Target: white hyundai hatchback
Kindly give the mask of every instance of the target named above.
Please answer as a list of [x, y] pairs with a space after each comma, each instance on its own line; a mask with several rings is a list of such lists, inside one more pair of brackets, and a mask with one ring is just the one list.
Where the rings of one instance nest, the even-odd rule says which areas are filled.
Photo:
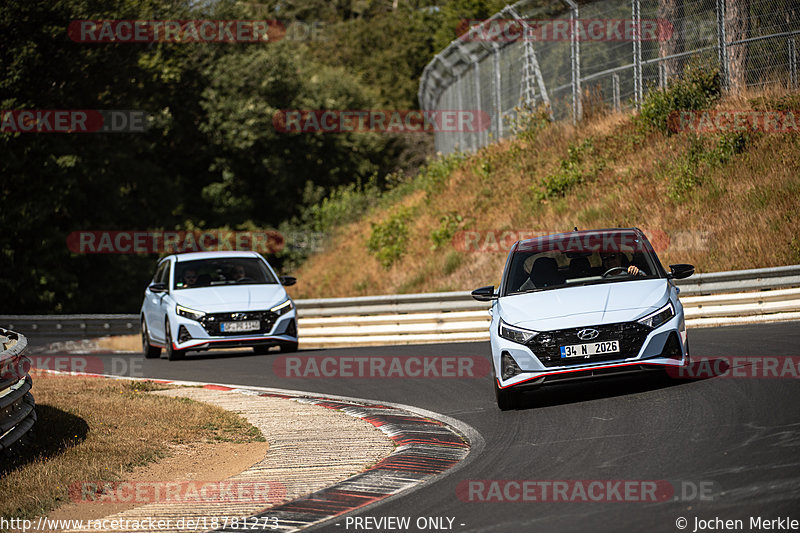
[[514, 408], [522, 390], [547, 384], [652, 369], [688, 365], [689, 353], [683, 310], [674, 281], [692, 275], [695, 267], [685, 264], [670, 265], [671, 273], [665, 271], [645, 235], [637, 228], [590, 231], [576, 231], [520, 241], [511, 248], [498, 292], [493, 286], [477, 289], [471, 293], [476, 300], [492, 301], [490, 335], [493, 364], [493, 381], [498, 406], [503, 410]]
[[298, 338], [295, 307], [284, 288], [295, 283], [295, 278], [287, 276], [278, 278], [268, 262], [258, 253], [246, 251], [205, 252], [171, 255], [160, 260], [152, 280], [146, 290], [141, 312], [141, 331], [143, 351], [146, 358], [158, 357], [163, 347], [168, 360], [182, 359], [188, 350], [204, 350], [216, 348], [252, 347], [256, 353], [264, 354], [274, 345], [284, 352], [297, 350]]

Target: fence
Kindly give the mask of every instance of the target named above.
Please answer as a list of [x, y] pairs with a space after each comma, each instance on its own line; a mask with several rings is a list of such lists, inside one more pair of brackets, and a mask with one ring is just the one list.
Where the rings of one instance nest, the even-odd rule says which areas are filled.
[[421, 107], [428, 111], [461, 109], [480, 110], [491, 115], [491, 128], [477, 132], [436, 132], [436, 150], [443, 153], [472, 150], [512, 134], [520, 111], [544, 106], [555, 120], [570, 118], [577, 123], [585, 114], [603, 110], [639, 107], [648, 88], [666, 86], [670, 80], [680, 76], [690, 60], [719, 67], [724, 88], [777, 85], [798, 88], [798, 43], [800, 39], [800, 5], [794, 0], [609, 0], [578, 4], [571, 0], [562, 0], [547, 8], [532, 0], [523, 0], [505, 8], [483, 23], [465, 24], [472, 27], [440, 53], [424, 68], [418, 95]]
[[27, 346], [27, 341], [24, 336], [14, 332], [0, 328], [0, 451], [6, 450], [23, 437], [33, 426], [37, 419], [33, 395], [31, 394], [32, 380], [27, 373], [31, 363], [23, 354]]
[[[468, 292], [437, 293], [296, 300], [301, 348], [475, 341], [488, 339], [489, 317], [487, 311], [490, 304], [473, 300]], [[701, 274], [676, 282], [680, 290], [688, 326], [693, 327], [745, 323], [800, 320], [800, 265], [782, 267]], [[76, 315], [10, 316], [0, 316], [0, 324], [63, 341], [67, 350], [84, 351], [86, 347], [69, 339], [138, 333], [139, 315]]]

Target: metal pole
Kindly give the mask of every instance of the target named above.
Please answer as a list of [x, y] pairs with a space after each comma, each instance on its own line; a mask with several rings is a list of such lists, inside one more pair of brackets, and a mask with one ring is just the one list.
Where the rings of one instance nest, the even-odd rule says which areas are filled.
[[667, 79], [666, 66], [663, 61], [658, 62], [659, 76], [659, 86], [662, 90], [666, 89], [667, 83]]
[[790, 64], [790, 80], [792, 89], [797, 89], [798, 84], [797, 65], [797, 59], [796, 42], [793, 37], [788, 39], [789, 58]]
[[[479, 115], [482, 116], [481, 98], [480, 75], [480, 71], [479, 62], [475, 56], [471, 54], [470, 58], [473, 66], [473, 75], [475, 88], [476, 102], [476, 109]], [[482, 128], [475, 137], [476, 144], [471, 148], [476, 151], [483, 143], [484, 132]]]
[[637, 109], [640, 109], [643, 96], [642, 81], [641, 52], [640, 21], [640, 5], [639, 0], [632, 0], [632, 14], [633, 36], [634, 88], [634, 98]]
[[502, 85], [500, 67], [500, 46], [493, 42], [494, 83], [493, 88], [494, 89], [496, 121], [495, 127], [496, 131], [495, 139], [498, 140], [502, 138], [503, 130], [502, 93], [501, 95]]
[[718, 49], [718, 59], [720, 66], [720, 70], [721, 84], [723, 88], [728, 88], [728, 69], [727, 44], [725, 23], [726, 11], [726, 0], [717, 0], [716, 4]]
[[582, 117], [581, 85], [580, 84], [580, 48], [579, 33], [576, 28], [579, 23], [579, 11], [578, 4], [573, 0], [564, 0], [570, 8], [570, 29], [571, 33], [570, 46], [570, 52], [572, 80], [572, 93], [573, 123], [576, 124]]
[[619, 112], [621, 110], [620, 95], [620, 88], [619, 75], [616, 73], [612, 73], [612, 91], [614, 107], [615, 111]]

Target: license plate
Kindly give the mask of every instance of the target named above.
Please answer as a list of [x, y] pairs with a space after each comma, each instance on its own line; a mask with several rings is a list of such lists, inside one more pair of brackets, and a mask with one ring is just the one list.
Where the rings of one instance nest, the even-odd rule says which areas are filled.
[[562, 346], [560, 348], [561, 358], [582, 357], [588, 357], [594, 355], [600, 355], [619, 352], [619, 341], [615, 340], [603, 341], [591, 343]]
[[252, 331], [260, 329], [260, 320], [249, 320], [251, 321], [227, 322], [222, 322], [220, 325], [220, 332], [243, 332]]

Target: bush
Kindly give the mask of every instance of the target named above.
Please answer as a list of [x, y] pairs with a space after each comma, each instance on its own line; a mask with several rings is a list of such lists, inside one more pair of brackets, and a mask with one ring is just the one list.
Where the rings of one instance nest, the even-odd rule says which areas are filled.
[[533, 187], [534, 197], [538, 203], [553, 197], [564, 196], [573, 186], [593, 178], [604, 168], [604, 161], [596, 153], [591, 136], [579, 144], [571, 143], [568, 148], [567, 157], [561, 161], [559, 170], [543, 179], [539, 186]]
[[697, 62], [692, 62], [687, 67], [682, 77], [669, 83], [668, 89], [663, 90], [651, 89], [645, 97], [637, 120], [643, 129], [659, 131], [670, 134], [668, 120], [671, 113], [686, 110], [700, 110], [709, 108], [721, 96], [721, 77], [718, 69], [705, 66]]
[[409, 229], [408, 224], [411, 218], [411, 209], [403, 208], [383, 222], [371, 224], [372, 230], [370, 237], [367, 243], [367, 248], [376, 258], [384, 268], [388, 269], [405, 254]]
[[430, 238], [433, 244], [431, 248], [433, 251], [448, 244], [455, 234], [463, 220], [462, 216], [454, 212], [451, 212], [441, 217], [439, 227], [431, 231]]

